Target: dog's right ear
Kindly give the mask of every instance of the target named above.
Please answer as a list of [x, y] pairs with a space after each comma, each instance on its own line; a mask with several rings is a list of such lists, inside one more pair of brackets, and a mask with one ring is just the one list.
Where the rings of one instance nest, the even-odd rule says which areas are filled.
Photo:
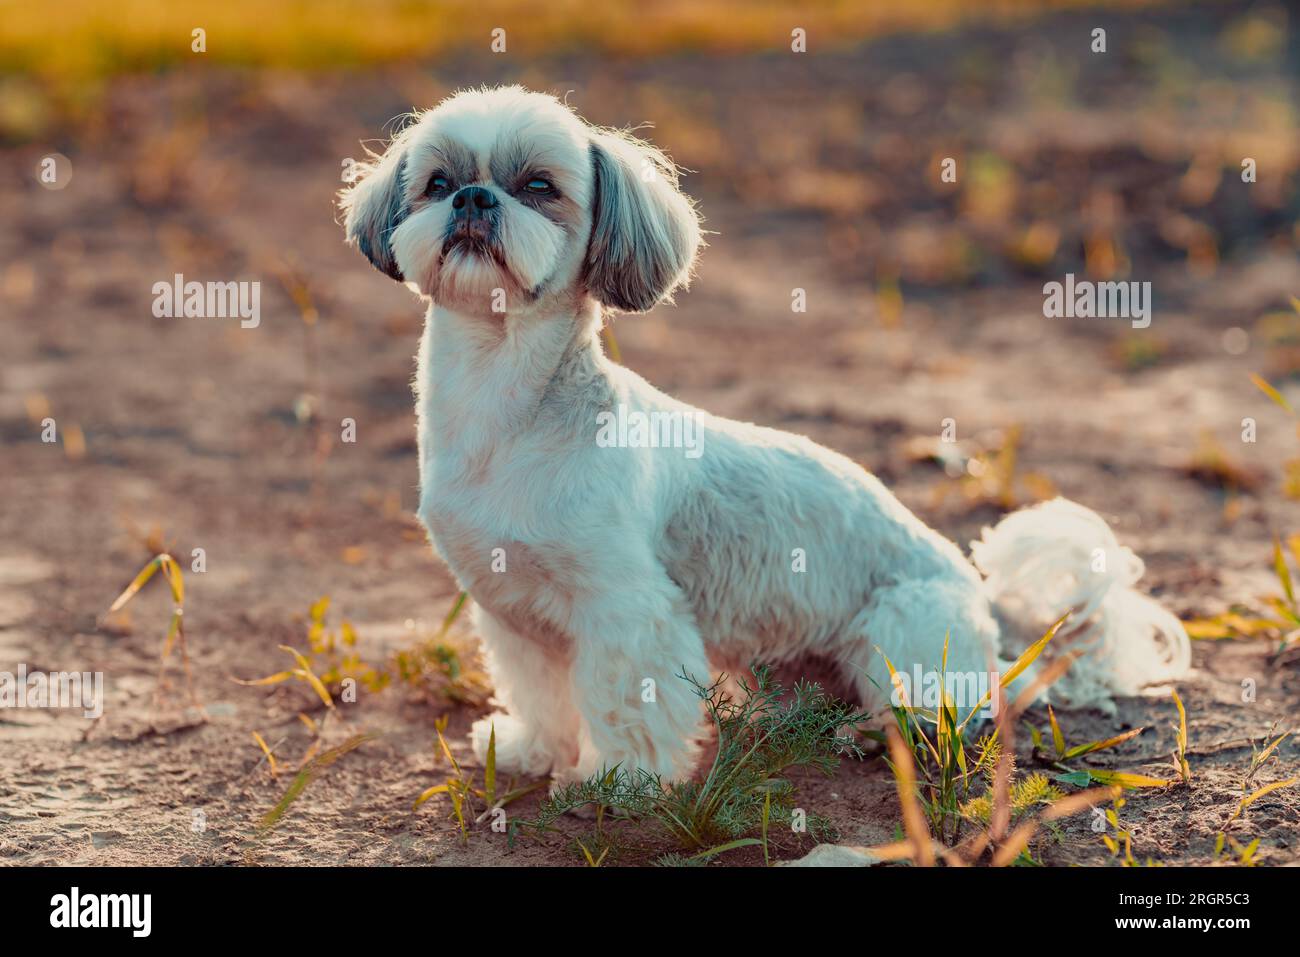
[[347, 241], [355, 245], [377, 269], [399, 282], [404, 279], [396, 261], [391, 242], [392, 233], [408, 215], [409, 208], [405, 198], [406, 136], [399, 135], [390, 145], [382, 157], [375, 157], [373, 161], [357, 164], [354, 185], [340, 192], [340, 205], [345, 214], [345, 229]]

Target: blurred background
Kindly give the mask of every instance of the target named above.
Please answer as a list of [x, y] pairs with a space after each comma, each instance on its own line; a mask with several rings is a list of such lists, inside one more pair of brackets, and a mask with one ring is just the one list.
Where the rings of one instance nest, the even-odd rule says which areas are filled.
[[[663, 389], [714, 412], [808, 434], [875, 470], [923, 518], [963, 544], [1005, 510], [1059, 491], [1105, 513], [1148, 563], [1148, 582], [1180, 616], [1210, 614], [1264, 586], [1273, 535], [1300, 532], [1300, 441], [1294, 420], [1250, 382], [1255, 373], [1300, 403], [1300, 230], [1297, 7], [1277, 0], [1172, 3], [888, 2], [360, 2], [0, 0], [0, 660], [78, 657], [113, 669], [122, 705], [151, 691], [159, 637], [146, 606], [105, 633], [96, 617], [150, 555], [206, 549], [207, 572], [192, 576], [186, 618], [199, 685], [228, 696], [227, 674], [270, 673], [311, 601], [328, 593], [356, 622], [369, 654], [382, 655], [446, 613], [457, 592], [411, 516], [417, 486], [410, 379], [422, 305], [344, 245], [334, 203], [348, 161], [381, 144], [399, 116], [472, 84], [517, 82], [561, 96], [595, 124], [637, 126], [682, 165], [711, 231], [695, 286], [673, 306], [612, 323], [620, 359]], [[1152, 324], [1043, 317], [1043, 284], [1066, 276], [1152, 282]], [[261, 322], [154, 318], [152, 285], [178, 273], [197, 281], [261, 281]], [[37, 171], [55, 153], [63, 171], [58, 189], [41, 185]], [[356, 420], [356, 444], [338, 441], [343, 418]], [[41, 442], [41, 422], [54, 419], [58, 443]], [[1244, 418], [1257, 421], [1258, 442], [1242, 441]], [[794, 289], [806, 291], [807, 312], [791, 311]], [[940, 178], [944, 159], [955, 159], [956, 182]], [[938, 441], [951, 418], [958, 442]]]

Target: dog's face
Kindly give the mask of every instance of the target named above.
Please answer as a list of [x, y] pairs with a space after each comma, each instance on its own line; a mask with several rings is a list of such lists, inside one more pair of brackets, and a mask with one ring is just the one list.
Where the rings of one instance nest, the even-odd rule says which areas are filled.
[[608, 307], [636, 313], [650, 308], [688, 280], [700, 241], [699, 220], [691, 202], [677, 189], [676, 168], [655, 148], [625, 135], [589, 126], [555, 98], [513, 87], [457, 93], [407, 126], [343, 196], [347, 236], [381, 272], [412, 284], [440, 305], [464, 314], [499, 318], [553, 299], [589, 295]]

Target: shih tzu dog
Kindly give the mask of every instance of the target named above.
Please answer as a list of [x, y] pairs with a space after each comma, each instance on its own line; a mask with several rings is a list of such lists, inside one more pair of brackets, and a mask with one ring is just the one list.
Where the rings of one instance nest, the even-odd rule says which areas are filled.
[[[690, 774], [702, 716], [700, 698], [682, 674], [706, 681], [713, 671], [815, 656], [835, 663], [866, 708], [880, 708], [890, 695], [886, 655], [898, 670], [938, 668], [947, 637], [951, 673], [985, 674], [1073, 608], [1076, 645], [1088, 651], [1052, 692], [1073, 705], [1098, 705], [1183, 673], [1189, 660], [1187, 636], [1176, 618], [1133, 589], [1143, 565], [1092, 511], [1060, 499], [1012, 514], [973, 545], [973, 564], [856, 463], [799, 435], [712, 416], [669, 397], [603, 354], [599, 336], [604, 311], [645, 312], [688, 283], [701, 241], [700, 216], [679, 187], [677, 169], [660, 150], [625, 133], [593, 127], [552, 96], [509, 87], [460, 92], [410, 121], [342, 196], [347, 238], [383, 273], [416, 289], [429, 303], [416, 374], [421, 517], [438, 552], [471, 596], [500, 710], [475, 724], [471, 740], [481, 760], [494, 727], [498, 769], [568, 781], [617, 765], [676, 778]], [[670, 440], [686, 433], [694, 434], [690, 450]]]

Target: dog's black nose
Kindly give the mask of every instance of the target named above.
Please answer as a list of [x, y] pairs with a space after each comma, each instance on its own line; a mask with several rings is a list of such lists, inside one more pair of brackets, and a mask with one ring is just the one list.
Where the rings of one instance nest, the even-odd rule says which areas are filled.
[[479, 186], [469, 186], [461, 189], [452, 198], [453, 210], [450, 237], [457, 240], [470, 240], [482, 243], [489, 241], [494, 230], [495, 216], [491, 213], [498, 205], [495, 195], [489, 189]]
[[485, 211], [493, 208], [498, 204], [494, 195], [490, 190], [480, 186], [470, 186], [462, 189], [455, 194], [452, 201], [453, 209], [457, 211], [457, 216], [466, 215], [473, 217], [480, 215]]

